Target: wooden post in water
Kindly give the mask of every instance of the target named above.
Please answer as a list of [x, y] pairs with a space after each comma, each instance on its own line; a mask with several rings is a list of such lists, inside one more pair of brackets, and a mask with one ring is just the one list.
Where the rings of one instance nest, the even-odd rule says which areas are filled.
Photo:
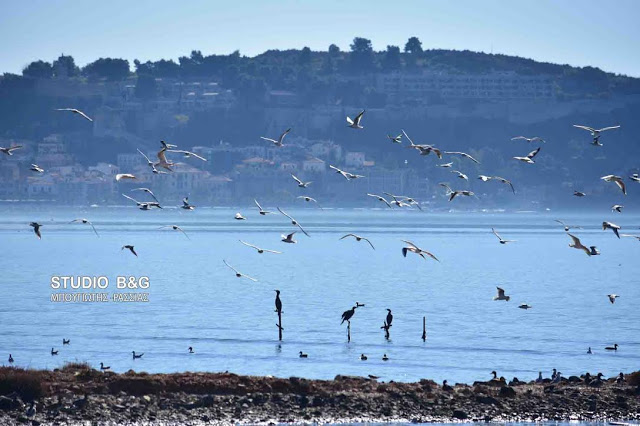
[[423, 326], [422, 339], [424, 343], [426, 340], [427, 335], [426, 334], [426, 316], [423, 316]]
[[280, 311], [278, 311], [278, 322], [277, 326], [279, 331], [279, 341], [282, 341], [282, 330], [283, 332], [282, 323], [282, 312]]
[[346, 321], [348, 322], [347, 331], [348, 337], [348, 341], [349, 343], [351, 339], [350, 326], [350, 321]]
[[388, 340], [389, 340], [390, 336], [389, 330], [391, 326], [386, 323], [386, 321], [385, 320], [383, 327], [382, 325], [381, 329], [384, 329], [385, 333], [385, 339]]

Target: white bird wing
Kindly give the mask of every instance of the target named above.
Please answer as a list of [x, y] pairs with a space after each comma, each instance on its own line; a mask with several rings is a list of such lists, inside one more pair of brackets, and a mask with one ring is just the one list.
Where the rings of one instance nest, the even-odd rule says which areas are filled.
[[262, 249], [256, 246], [249, 243], [245, 242], [241, 240], [239, 240], [241, 243], [245, 245], [255, 249], [258, 250], [262, 250]]
[[148, 157], [149, 156], [147, 156], [139, 149], [136, 150], [146, 159], [149, 164], [153, 164], [152, 163]]
[[282, 254], [282, 252], [273, 250], [263, 249], [264, 252], [267, 252], [277, 254]]
[[87, 115], [83, 112], [79, 110], [76, 110], [76, 112], [86, 119], [91, 122], [93, 122], [93, 119], [92, 119]]
[[615, 126], [612, 126], [599, 129], [596, 130], [599, 132], [603, 132], [609, 130], [616, 129], [622, 127], [619, 125]]
[[348, 116], [347, 115], [346, 120], [349, 124], [349, 125], [353, 125], [354, 123], [352, 119]]
[[125, 194], [122, 194], [124, 197], [136, 203], [137, 204], [141, 204], [138, 201], [129, 196]]
[[259, 203], [258, 203], [256, 199], [254, 199], [254, 201], [257, 206], [260, 210], [261, 211], [263, 211], [263, 209]]
[[203, 157], [190, 151], [182, 150], [166, 150], [170, 152], [181, 153], [185, 154], [189, 156], [192, 156], [199, 159], [203, 161], [208, 161]]
[[573, 127], [574, 127], [586, 130], [591, 132], [595, 132], [597, 130], [591, 127], [580, 125], [575, 125], [574, 123]]
[[284, 138], [291, 130], [291, 128], [289, 128], [283, 132], [280, 136], [278, 142], [281, 144]]
[[271, 142], [275, 144], [276, 144], [280, 143], [276, 140], [271, 138], [264, 137], [260, 137], [261, 139]]
[[295, 176], [296, 175], [291, 174], [292, 178], [299, 184], [302, 185], [303, 183], [300, 179]]
[[421, 249], [413, 243], [407, 240], [402, 240], [402, 241], [416, 249], [421, 251]]
[[236, 269], [226, 262], [227, 261], [223, 259], [224, 264], [229, 268], [235, 272], [237, 274], [243, 275], [236, 270]]
[[526, 137], [522, 136], [519, 136], [511, 138], [511, 140], [530, 140]]
[[307, 232], [299, 223], [299, 222], [296, 221], [296, 225], [306, 236], [310, 237], [310, 236]]
[[526, 157], [530, 159], [534, 158], [537, 155], [541, 148], [539, 146], [537, 149], [529, 153]]
[[494, 228], [491, 228], [493, 233], [498, 239], [502, 241], [502, 239], [498, 233], [496, 232]]

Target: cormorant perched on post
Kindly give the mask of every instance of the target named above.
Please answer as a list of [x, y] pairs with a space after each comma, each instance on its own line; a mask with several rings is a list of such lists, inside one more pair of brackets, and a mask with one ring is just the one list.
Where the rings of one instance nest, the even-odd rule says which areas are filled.
[[276, 296], [275, 301], [276, 312], [280, 314], [282, 311], [282, 303], [280, 297], [280, 290], [273, 290], [276, 292]]
[[391, 326], [393, 318], [393, 316], [391, 310], [387, 308], [388, 313], [386, 317], [386, 323], [387, 327]]
[[342, 319], [341, 324], [345, 321], [349, 322], [352, 317], [354, 314], [357, 307], [355, 306], [354, 306], [349, 310], [345, 311], [342, 315]]

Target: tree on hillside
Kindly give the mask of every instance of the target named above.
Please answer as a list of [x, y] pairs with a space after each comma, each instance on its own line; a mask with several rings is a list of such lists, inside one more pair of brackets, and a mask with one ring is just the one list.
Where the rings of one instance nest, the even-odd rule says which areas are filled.
[[374, 54], [371, 42], [371, 40], [364, 38], [356, 37], [350, 46], [351, 50], [350, 59], [351, 70], [358, 73], [363, 73], [372, 71], [374, 66]]
[[41, 78], [51, 78], [53, 75], [53, 67], [51, 63], [46, 62], [40, 60], [32, 62], [23, 69], [22, 74], [24, 77]]
[[414, 37], [410, 37], [405, 45], [404, 50], [405, 53], [409, 53], [413, 55], [419, 55], [423, 53], [422, 44], [420, 40], [417, 37], [413, 36]]
[[335, 44], [331, 44], [328, 49], [329, 56], [334, 58], [340, 55], [340, 48], [336, 45]]
[[143, 100], [149, 100], [155, 98], [157, 94], [157, 84], [154, 77], [149, 74], [138, 74], [138, 76], [135, 88], [135, 96]]
[[53, 72], [54, 76], [59, 78], [72, 77], [77, 75], [79, 71], [78, 67], [75, 64], [74, 57], [62, 55], [53, 62]]
[[129, 76], [130, 69], [129, 68], [129, 62], [125, 59], [101, 58], [87, 65], [82, 69], [82, 73], [87, 76], [94, 79], [100, 79], [104, 78], [111, 81], [120, 81]]
[[298, 60], [299, 64], [303, 66], [309, 65], [311, 62], [311, 52], [310, 48], [305, 46], [300, 52]]
[[388, 45], [382, 62], [382, 66], [383, 70], [388, 71], [386, 72], [398, 70], [401, 68], [400, 53], [400, 48], [397, 46]]

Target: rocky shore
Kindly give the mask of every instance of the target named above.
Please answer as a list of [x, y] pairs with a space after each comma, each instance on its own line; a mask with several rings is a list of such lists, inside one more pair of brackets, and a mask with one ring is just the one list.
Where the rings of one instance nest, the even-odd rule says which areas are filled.
[[427, 379], [414, 383], [379, 382], [374, 378], [338, 376], [333, 380], [240, 376], [228, 373], [193, 373], [153, 374], [130, 372], [122, 374], [97, 371], [79, 363], [53, 371], [33, 370], [5, 367], [0, 369], [0, 425], [21, 424], [105, 424], [215, 424], [248, 423], [257, 424], [331, 422], [376, 422], [492, 421], [496, 422], [581, 420], [586, 421], [631, 421], [640, 419], [640, 372], [627, 375], [624, 380], [602, 380], [571, 377], [558, 383], [508, 382], [498, 380], [443, 386]]

